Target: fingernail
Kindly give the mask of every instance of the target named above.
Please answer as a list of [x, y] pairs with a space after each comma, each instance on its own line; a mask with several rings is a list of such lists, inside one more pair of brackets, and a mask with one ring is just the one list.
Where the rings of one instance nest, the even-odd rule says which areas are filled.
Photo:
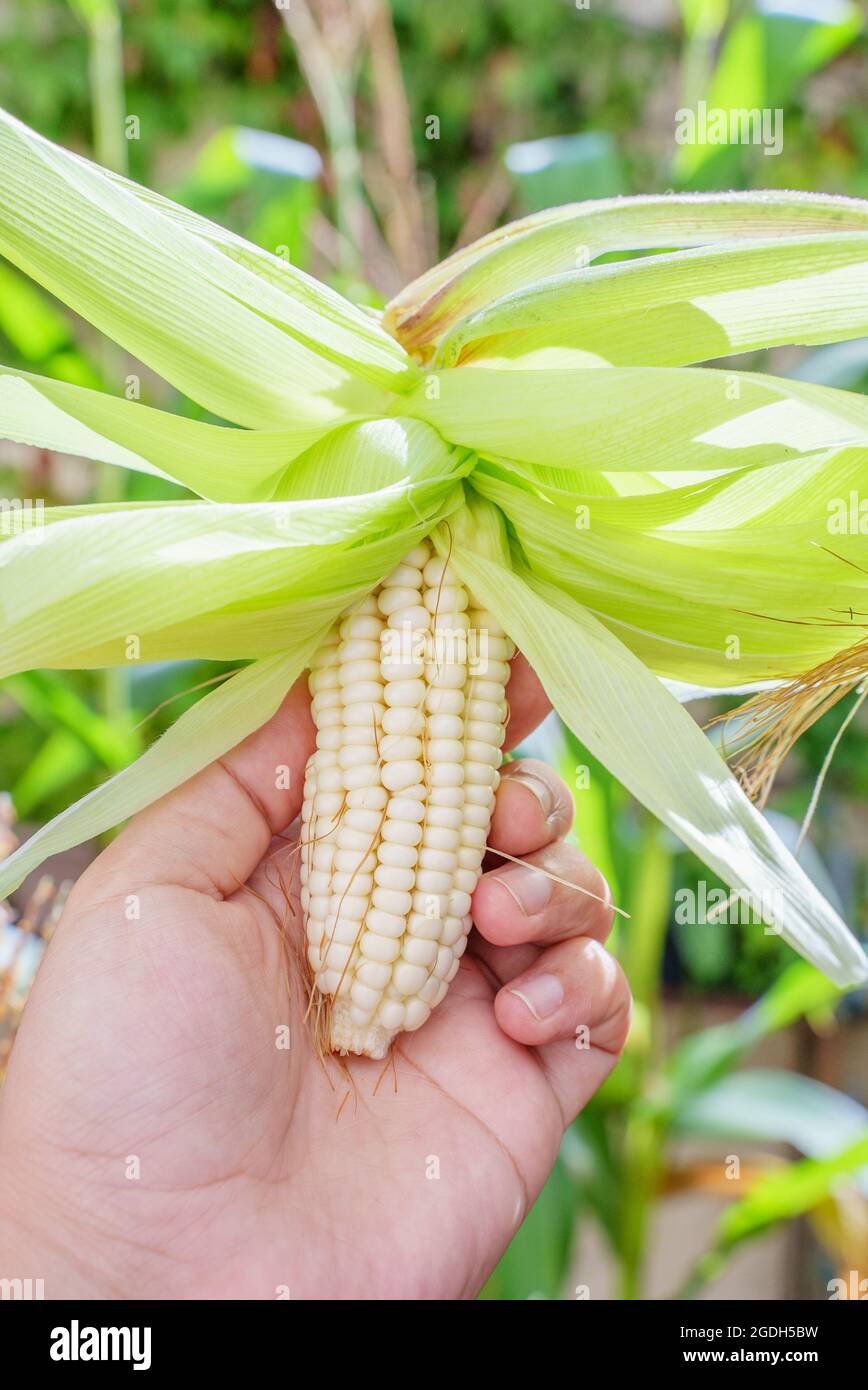
[[554, 799], [551, 787], [548, 782], [526, 769], [517, 764], [507, 764], [501, 773], [501, 780], [507, 779], [518, 783], [524, 786], [537, 798], [546, 821], [551, 817], [555, 809]]
[[544, 973], [531, 978], [523, 983], [520, 989], [511, 987], [509, 991], [520, 998], [538, 1021], [542, 1021], [552, 1016], [560, 1007], [564, 999], [564, 991], [561, 979], [551, 974]]
[[542, 911], [549, 901], [552, 893], [552, 881], [544, 872], [524, 865], [509, 868], [498, 874], [497, 879], [506, 889], [515, 900], [524, 915], [532, 916]]

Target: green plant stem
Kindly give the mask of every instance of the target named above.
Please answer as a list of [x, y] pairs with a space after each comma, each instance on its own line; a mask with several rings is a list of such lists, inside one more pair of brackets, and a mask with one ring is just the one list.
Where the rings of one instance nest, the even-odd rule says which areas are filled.
[[117, 8], [111, 4], [94, 17], [90, 32], [90, 79], [93, 103], [94, 143], [99, 163], [122, 174], [128, 172], [128, 147], [124, 128], [125, 108], [121, 19]]
[[666, 1129], [657, 1116], [650, 1115], [639, 1102], [628, 1116], [623, 1138], [620, 1227], [619, 1239], [620, 1269], [619, 1293], [622, 1299], [635, 1300], [641, 1297], [650, 1216], [662, 1166]]
[[670, 913], [672, 882], [672, 858], [661, 825], [650, 817], [646, 818], [638, 870], [630, 896], [631, 929], [625, 965], [636, 1005], [646, 1012], [650, 1040], [647, 1051], [638, 1057], [636, 1075], [637, 1101], [626, 1121], [622, 1139], [621, 1160], [621, 1203], [619, 1241], [621, 1298], [633, 1301], [641, 1296], [649, 1221], [663, 1163], [668, 1127], [654, 1107], [644, 1106], [641, 1097], [653, 1080], [661, 1045], [661, 1015], [660, 1004], [662, 961]]
[[[82, 15], [88, 31], [89, 47], [89, 71], [94, 153], [98, 163], [124, 175], [128, 173], [128, 149], [124, 126], [125, 112], [125, 99], [121, 18], [116, 0], [75, 0], [75, 5]], [[115, 468], [103, 466], [96, 498], [101, 502], [121, 501], [123, 493], [123, 475]], [[123, 360], [116, 346], [107, 340], [103, 352], [103, 371], [107, 381], [117, 380]]]
[[333, 59], [324, 35], [318, 27], [306, 0], [293, 0], [292, 7], [280, 10], [281, 19], [295, 45], [298, 59], [319, 111], [328, 145], [334, 178], [335, 215], [339, 237], [340, 269], [346, 275], [355, 276], [360, 273], [364, 206], [360, 157], [357, 142], [354, 108], [355, 87], [354, 62], [344, 53], [342, 62]]
[[656, 1024], [659, 1011], [661, 970], [672, 897], [672, 858], [661, 824], [648, 815], [645, 820], [638, 870], [631, 891], [628, 908], [631, 915], [631, 928], [625, 966], [635, 1001], [648, 1009], [652, 1025]]
[[716, 1247], [701, 1256], [694, 1265], [675, 1294], [675, 1298], [679, 1300], [693, 1300], [709, 1283], [713, 1281], [722, 1270], [726, 1261], [725, 1253]]
[[[124, 126], [125, 114], [125, 99], [121, 16], [116, 0], [73, 0], [73, 5], [87, 26], [89, 46], [89, 71], [94, 155], [100, 164], [122, 174], [128, 173], [128, 149]], [[114, 727], [122, 727], [127, 718], [129, 706], [129, 685], [127, 671], [110, 667], [101, 673], [101, 712]], [[110, 503], [122, 500], [124, 493], [124, 476], [122, 471], [105, 463], [100, 470], [96, 493], [97, 503]], [[123, 356], [114, 344], [106, 339], [102, 352], [102, 370], [107, 383], [116, 382], [123, 376]]]
[[324, 115], [332, 156], [332, 162], [335, 173], [337, 225], [341, 238], [341, 268], [345, 274], [360, 274], [361, 211], [363, 206], [360, 159], [356, 141], [356, 132], [352, 100], [352, 85], [347, 77], [341, 81], [335, 76], [333, 96]]
[[729, 6], [726, 0], [700, 0], [699, 4], [682, 6], [682, 16], [685, 22], [685, 37], [682, 52], [682, 81], [681, 85], [682, 105], [694, 108], [699, 99], [708, 92], [714, 69], [715, 48], [728, 15]]
[[121, 14], [116, 0], [70, 0], [71, 7], [78, 15], [88, 32], [90, 93], [92, 109], [94, 150], [97, 161], [121, 174], [128, 173], [128, 151], [124, 126], [125, 104]]

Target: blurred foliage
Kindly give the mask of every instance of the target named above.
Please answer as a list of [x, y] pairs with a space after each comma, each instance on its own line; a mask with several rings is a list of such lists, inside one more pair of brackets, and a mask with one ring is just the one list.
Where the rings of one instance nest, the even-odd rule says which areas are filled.
[[130, 683], [129, 702], [114, 720], [99, 711], [98, 676], [91, 672], [30, 672], [5, 680], [0, 691], [0, 762], [4, 789], [10, 791], [19, 819], [49, 820], [110, 774], [129, 764], [196, 699], [201, 686], [233, 668], [218, 663], [193, 662], [134, 669]]

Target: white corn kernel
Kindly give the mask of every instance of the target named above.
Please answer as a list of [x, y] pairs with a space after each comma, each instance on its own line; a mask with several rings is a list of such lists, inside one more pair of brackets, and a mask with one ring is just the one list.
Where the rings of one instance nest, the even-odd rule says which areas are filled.
[[417, 784], [423, 774], [422, 764], [414, 760], [401, 760], [384, 763], [381, 770], [381, 782], [390, 791], [399, 792]]
[[[382, 810], [389, 804], [389, 797], [386, 789], [379, 785], [377, 786], [350, 791], [346, 796], [346, 805], [352, 809], [371, 809]], [[340, 804], [335, 809], [340, 810]]]
[[354, 977], [364, 985], [381, 993], [389, 982], [392, 974], [392, 966], [388, 963], [382, 963], [365, 958], [357, 965]]
[[378, 701], [367, 700], [350, 703], [344, 706], [342, 717], [344, 726], [351, 727], [362, 727], [374, 733], [386, 706]]
[[382, 1027], [390, 1032], [396, 1032], [407, 1027], [405, 1020], [407, 1016], [407, 1007], [399, 1001], [388, 999], [381, 1004], [378, 1014], [378, 1020]]
[[388, 818], [385, 822], [381, 834], [385, 841], [411, 846], [416, 846], [422, 841], [423, 831], [418, 824], [408, 821]]
[[395, 985], [402, 995], [411, 997], [417, 994], [428, 978], [428, 971], [425, 967], [414, 965], [406, 961], [399, 961], [394, 968], [392, 978]]
[[430, 968], [436, 960], [439, 944], [436, 938], [407, 937], [402, 944], [401, 957], [412, 964]]
[[432, 788], [429, 795], [429, 804], [435, 807], [462, 808], [465, 802], [465, 790], [463, 786], [452, 787], [448, 786]]
[[342, 703], [346, 705], [366, 705], [370, 715], [370, 706], [382, 700], [383, 694], [381, 681], [362, 681], [355, 685], [341, 685]]
[[370, 834], [379, 831], [383, 818], [382, 813], [375, 810], [369, 810], [347, 809], [342, 818], [342, 824], [350, 827], [358, 831], [366, 832]]
[[435, 849], [423, 847], [419, 855], [419, 868], [441, 871], [448, 875], [454, 872], [456, 865], [456, 851], [451, 849]]
[[394, 914], [370, 907], [366, 919], [366, 926], [379, 936], [400, 939], [406, 929], [406, 917], [402, 914]]
[[380, 864], [409, 869], [413, 868], [418, 860], [418, 850], [412, 846], [407, 846], [386, 842], [381, 842], [377, 849], [377, 857]]
[[[378, 640], [384, 625], [382, 620], [377, 616], [358, 614], [341, 621], [339, 628], [339, 635], [343, 641], [358, 639]], [[327, 688], [321, 684], [315, 688]]]
[[407, 1000], [403, 1025], [404, 1031], [415, 1031], [425, 1022], [430, 1015], [431, 1010], [419, 997]]
[[416, 939], [428, 941], [438, 941], [441, 933], [442, 923], [441, 918], [433, 918], [417, 912], [412, 912], [407, 920], [406, 927], [408, 938], [404, 943], [404, 950], [413, 943], [411, 939]]
[[383, 697], [387, 706], [417, 707], [425, 697], [426, 689], [424, 680], [414, 679], [391, 681], [386, 684], [383, 690]]
[[419, 708], [396, 706], [391, 708], [386, 708], [382, 718], [382, 727], [385, 734], [417, 737], [426, 731], [425, 715]]
[[426, 819], [426, 810], [425, 803], [422, 797], [412, 797], [407, 794], [415, 789], [409, 788], [403, 795], [390, 797], [389, 806], [389, 817], [393, 819], [420, 823]]
[[368, 958], [380, 962], [390, 962], [395, 960], [400, 953], [400, 940], [393, 938], [385, 938], [368, 930], [361, 938], [360, 947], [363, 955]]
[[384, 582], [384, 587], [395, 587], [402, 586], [418, 589], [422, 587], [423, 571], [405, 561], [396, 567]]
[[445, 612], [462, 611], [468, 607], [468, 598], [465, 590], [456, 587], [443, 585], [426, 589], [423, 595], [423, 601], [429, 612], [439, 614]]

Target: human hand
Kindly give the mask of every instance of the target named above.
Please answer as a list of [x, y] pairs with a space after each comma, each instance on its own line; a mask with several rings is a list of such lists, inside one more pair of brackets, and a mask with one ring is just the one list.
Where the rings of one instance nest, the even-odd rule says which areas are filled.
[[[567, 789], [546, 765], [528, 760], [505, 766], [488, 843], [587, 891], [578, 893], [531, 869], [491, 857], [473, 900], [474, 931], [448, 996], [419, 1032], [399, 1036], [391, 1062], [319, 1060], [306, 1034], [307, 983], [298, 960], [303, 945], [294, 844], [283, 835], [300, 811], [304, 766], [315, 740], [305, 682], [298, 682], [267, 726], [135, 819], [86, 871], [73, 891], [30, 995], [0, 1101], [0, 1273], [44, 1278], [46, 1297], [149, 1298], [455, 1299], [475, 1295], [535, 1199], [555, 1159], [563, 1130], [611, 1071], [626, 1037], [631, 1000], [621, 969], [602, 947], [612, 921], [605, 882], [579, 851], [563, 842], [573, 807]], [[509, 688], [508, 748], [528, 733], [549, 707], [535, 678], [518, 656]], [[290, 789], [276, 788], [275, 768], [289, 764]], [[576, 1042], [580, 1028], [589, 1029], [589, 1046]]]

